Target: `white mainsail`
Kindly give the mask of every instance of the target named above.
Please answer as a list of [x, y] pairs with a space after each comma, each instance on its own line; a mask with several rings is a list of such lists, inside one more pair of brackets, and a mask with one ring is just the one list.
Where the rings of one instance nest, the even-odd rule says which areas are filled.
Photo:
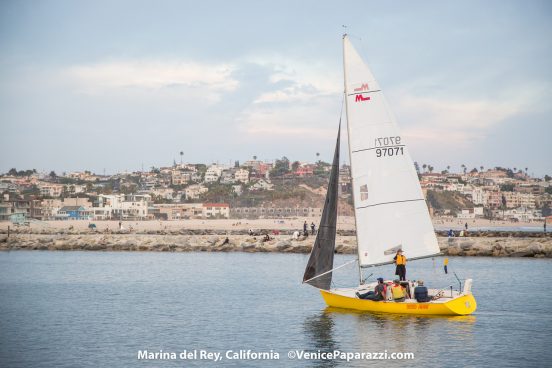
[[351, 44], [346, 34], [343, 39], [344, 47], [345, 91], [346, 99], [350, 158], [356, 221], [359, 263], [361, 267], [365, 267], [392, 262], [397, 249], [402, 249], [408, 259], [421, 258], [439, 253], [439, 248], [427, 207], [412, 160], [394, 117], [377, 82], [368, 67]]

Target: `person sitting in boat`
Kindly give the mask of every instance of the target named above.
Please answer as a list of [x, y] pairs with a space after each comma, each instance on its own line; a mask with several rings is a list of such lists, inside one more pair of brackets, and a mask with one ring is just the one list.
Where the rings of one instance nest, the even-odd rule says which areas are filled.
[[398, 280], [394, 280], [394, 283], [391, 289], [392, 293], [393, 299], [396, 302], [401, 302], [405, 301], [406, 296], [405, 289], [400, 285], [400, 281]]
[[415, 287], [414, 292], [414, 296], [418, 303], [419, 302], [428, 302], [432, 299], [429, 296], [427, 287], [424, 286], [424, 282], [421, 280], [418, 281], [418, 286]]
[[398, 249], [396, 256], [393, 258], [396, 265], [396, 270], [395, 275], [399, 276], [400, 281], [406, 281], [406, 264], [407, 260], [405, 256], [403, 254], [402, 250]]
[[375, 288], [374, 291], [370, 291], [364, 294], [360, 294], [359, 292], [356, 293], [357, 297], [361, 299], [376, 301], [380, 301], [385, 300], [386, 288], [383, 278], [379, 278], [377, 279], [378, 283]]

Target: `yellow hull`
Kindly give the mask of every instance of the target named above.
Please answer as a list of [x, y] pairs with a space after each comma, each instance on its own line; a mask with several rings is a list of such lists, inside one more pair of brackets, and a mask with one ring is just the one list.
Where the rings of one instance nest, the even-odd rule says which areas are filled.
[[441, 302], [417, 303], [372, 301], [355, 298], [333, 293], [325, 290], [320, 290], [323, 297], [327, 305], [331, 307], [381, 313], [428, 315], [468, 315], [473, 313], [477, 307], [476, 301], [472, 294], [462, 295], [446, 302]]

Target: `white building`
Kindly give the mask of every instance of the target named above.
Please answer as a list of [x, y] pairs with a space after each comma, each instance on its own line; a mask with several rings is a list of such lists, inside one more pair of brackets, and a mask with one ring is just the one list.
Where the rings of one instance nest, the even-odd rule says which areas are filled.
[[204, 181], [207, 183], [217, 182], [222, 174], [223, 168], [217, 165], [212, 165], [206, 170]]
[[193, 199], [197, 199], [199, 198], [201, 194], [208, 192], [208, 188], [204, 187], [203, 185], [197, 184], [195, 185], [191, 185], [186, 188], [185, 189], [185, 196], [187, 200]]
[[59, 197], [60, 197], [63, 192], [64, 185], [60, 184], [40, 183], [38, 187], [42, 196]]
[[250, 190], [254, 191], [259, 190], [274, 190], [274, 185], [262, 179], [261, 179], [258, 181], [250, 187]]
[[472, 199], [472, 202], [476, 205], [484, 205], [485, 203], [485, 199], [484, 192], [482, 188], [473, 188], [470, 194]]
[[229, 218], [230, 214], [230, 208], [228, 204], [222, 203], [204, 203], [203, 206], [203, 218]]
[[235, 180], [240, 182], [247, 183], [249, 182], [249, 171], [244, 169], [239, 169], [235, 172], [234, 176]]
[[144, 194], [121, 195], [100, 195], [96, 206], [91, 210], [94, 210], [94, 219], [97, 220], [115, 219], [128, 220], [143, 220], [148, 218], [148, 206], [152, 196]]

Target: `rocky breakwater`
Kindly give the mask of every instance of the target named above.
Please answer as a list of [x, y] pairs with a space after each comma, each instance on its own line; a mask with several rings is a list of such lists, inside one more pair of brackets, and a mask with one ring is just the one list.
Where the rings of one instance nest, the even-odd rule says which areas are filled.
[[[117, 251], [210, 252], [268, 252], [291, 253], [310, 253], [315, 237], [296, 240], [287, 234], [271, 236], [271, 240], [263, 241], [262, 236], [250, 236], [246, 234], [232, 234], [228, 235], [209, 233], [192, 234], [188, 233], [131, 233], [26, 233], [0, 234], [0, 250], [48, 250]], [[452, 256], [486, 256], [509, 257], [552, 257], [552, 237], [464, 237], [452, 238], [438, 237], [439, 245], [443, 253]], [[356, 254], [356, 238], [350, 235], [338, 235], [336, 241], [336, 254]]]
[[[0, 250], [59, 250], [106, 251], [149, 251], [182, 252], [198, 251], [203, 252], [233, 252], [237, 251], [250, 252], [309, 253], [315, 237], [309, 237], [305, 239], [294, 240], [288, 235], [271, 236], [271, 240], [265, 241], [259, 236], [254, 237], [247, 235], [225, 235], [207, 234], [201, 235], [161, 234], [89, 233], [64, 234], [22, 233], [14, 234], [0, 234]], [[337, 253], [354, 253], [356, 249], [356, 244], [353, 237], [339, 237], [336, 248]]]
[[444, 253], [453, 256], [483, 256], [506, 257], [521, 257], [552, 258], [552, 237], [529, 238], [511, 237], [489, 237], [485, 238], [479, 237], [476, 238], [464, 237], [462, 238], [439, 238], [439, 246]]

